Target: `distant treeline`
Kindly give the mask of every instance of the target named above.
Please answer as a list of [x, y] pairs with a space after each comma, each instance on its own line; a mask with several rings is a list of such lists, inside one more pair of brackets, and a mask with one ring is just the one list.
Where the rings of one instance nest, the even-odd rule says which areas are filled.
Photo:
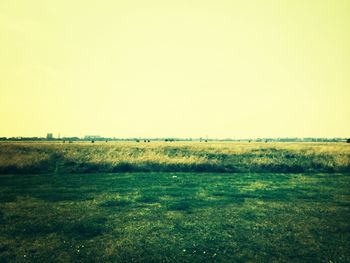
[[60, 141], [64, 142], [77, 141], [123, 141], [148, 142], [155, 141], [176, 142], [174, 141], [183, 142], [188, 142], [192, 141], [197, 142], [255, 142], [315, 142], [346, 142], [350, 140], [346, 138], [315, 138], [311, 137], [305, 138], [268, 138], [246, 139], [230, 139], [232, 138], [219, 139], [211, 138], [213, 139], [205, 138], [125, 138], [105, 137], [87, 138], [73, 137], [51, 138], [49, 139], [45, 137], [0, 137], [0, 141]]

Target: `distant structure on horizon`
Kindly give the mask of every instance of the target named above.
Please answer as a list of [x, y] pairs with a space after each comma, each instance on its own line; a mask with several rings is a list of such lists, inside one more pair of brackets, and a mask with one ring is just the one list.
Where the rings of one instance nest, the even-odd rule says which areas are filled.
[[47, 133], [46, 139], [48, 140], [52, 140], [53, 138], [53, 133]]

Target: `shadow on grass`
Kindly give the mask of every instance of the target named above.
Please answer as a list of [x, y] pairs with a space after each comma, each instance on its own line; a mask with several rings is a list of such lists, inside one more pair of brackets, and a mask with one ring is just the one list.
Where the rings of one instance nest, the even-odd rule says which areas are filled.
[[137, 202], [146, 203], [155, 203], [159, 202], [160, 199], [159, 198], [156, 194], [154, 195], [148, 194], [150, 195], [144, 195], [136, 199]]
[[90, 218], [71, 222], [71, 223], [67, 222], [63, 224], [62, 229], [61, 231], [69, 235], [84, 238], [89, 238], [97, 236], [102, 234], [107, 230], [106, 225], [106, 219], [100, 217], [96, 217], [94, 218]]
[[82, 193], [71, 191], [67, 192], [69, 191], [54, 192], [50, 191], [51, 192], [34, 193], [32, 196], [39, 199], [52, 202], [71, 201], [83, 201], [90, 200], [93, 198], [86, 195], [86, 193]]
[[211, 207], [214, 205], [217, 205], [217, 202], [215, 202], [208, 200], [202, 200], [191, 198], [187, 199], [185, 199], [177, 201], [169, 202], [170, 203], [166, 205], [166, 210], [169, 211], [182, 211], [186, 212], [191, 213], [196, 209], [200, 209], [204, 208]]
[[107, 207], [105, 208], [112, 207], [126, 207], [131, 205], [132, 203], [131, 201], [123, 199], [119, 200], [118, 200], [112, 199], [114, 200], [107, 200], [99, 204], [100, 207]]
[[38, 218], [35, 220], [31, 219], [30, 221], [25, 218], [21, 217], [14, 221], [9, 218], [12, 222], [11, 227], [6, 230], [11, 235], [26, 237], [30, 237], [40, 235], [44, 235], [54, 233], [61, 233], [76, 238], [89, 238], [97, 236], [103, 234], [107, 230], [106, 225], [106, 219], [102, 217], [98, 217], [82, 218], [71, 220], [66, 220], [59, 218], [54, 220], [45, 218]]
[[172, 211], [185, 211], [189, 212], [193, 208], [193, 204], [189, 201], [181, 201], [179, 202], [173, 203], [167, 206], [167, 210]]

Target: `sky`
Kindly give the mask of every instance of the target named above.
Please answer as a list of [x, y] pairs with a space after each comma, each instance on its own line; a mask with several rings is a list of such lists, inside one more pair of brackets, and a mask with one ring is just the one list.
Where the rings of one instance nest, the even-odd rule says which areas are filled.
[[77, 0], [48, 1], [44, 0], [0, 0], [0, 136], [46, 136], [47, 131], [64, 136], [83, 136], [89, 134], [116, 137], [171, 137], [248, 138], [271, 137], [350, 137], [350, 1], [346, 0], [229, 0], [130, 0], [126, 1], [110, 0], [89, 1]]

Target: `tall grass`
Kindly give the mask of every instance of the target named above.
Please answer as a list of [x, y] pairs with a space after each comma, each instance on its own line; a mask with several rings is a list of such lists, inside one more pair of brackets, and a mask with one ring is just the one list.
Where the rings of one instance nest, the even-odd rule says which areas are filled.
[[0, 143], [0, 174], [23, 173], [79, 173], [102, 172], [148, 172], [152, 171], [173, 172], [283, 172], [288, 173], [311, 172], [350, 172], [350, 145], [343, 143], [238, 143], [234, 142], [226, 143], [174, 142], [170, 143], [156, 142], [149, 143], [121, 142], [77, 143], [69, 144], [46, 142], [34, 143]]

